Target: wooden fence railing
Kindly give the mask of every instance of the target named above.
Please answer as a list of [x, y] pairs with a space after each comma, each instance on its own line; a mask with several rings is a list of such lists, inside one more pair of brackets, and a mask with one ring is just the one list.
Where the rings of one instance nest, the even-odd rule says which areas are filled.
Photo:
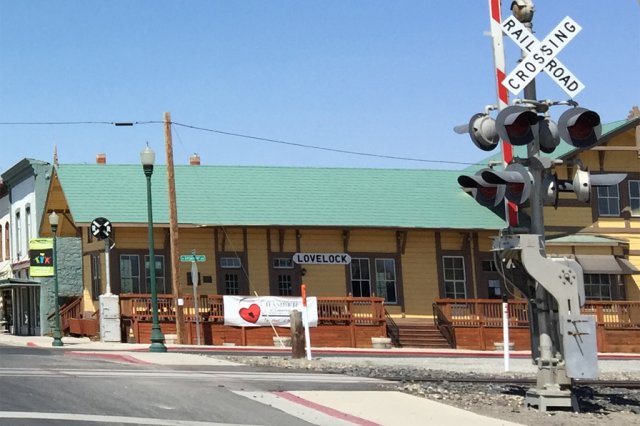
[[[82, 313], [82, 297], [77, 297], [68, 302], [60, 307], [59, 311], [60, 319], [60, 330], [63, 334], [69, 330], [70, 324], [70, 320], [74, 318], [79, 318]], [[48, 320], [50, 321], [55, 317], [55, 312], [48, 315]]]
[[[331, 335], [343, 337], [342, 343], [337, 339], [336, 345], [365, 346], [364, 342], [371, 337], [386, 336], [386, 321], [383, 298], [373, 297], [369, 298], [347, 297], [317, 297], [318, 326], [311, 331], [329, 346]], [[236, 332], [230, 329], [242, 328], [239, 341], [249, 345], [252, 335], [258, 335], [256, 327], [233, 327], [224, 325], [224, 307], [222, 295], [203, 295], [198, 297], [198, 313], [201, 326], [210, 331], [216, 339]], [[124, 323], [128, 324], [137, 341], [141, 340], [137, 330], [141, 330], [140, 335], [146, 334], [145, 323], [152, 321], [151, 298], [146, 294], [120, 294], [121, 315]], [[173, 297], [158, 295], [158, 320], [169, 328], [171, 323], [175, 325], [175, 302]], [[196, 323], [194, 300], [192, 295], [184, 295], [183, 300], [183, 317], [189, 334]], [[263, 335], [256, 339], [265, 339]], [[271, 333], [270, 328], [266, 333]]]
[[[467, 347], [480, 348], [485, 349], [490, 347], [497, 334], [496, 329], [502, 328], [502, 304], [501, 300], [483, 299], [439, 299], [432, 305], [439, 314], [435, 319], [438, 325], [451, 327], [455, 330], [458, 343], [462, 342]], [[604, 352], [618, 351], [623, 352], [640, 349], [640, 301], [588, 301], [581, 310], [582, 314], [595, 316], [599, 351]], [[514, 336], [521, 340], [515, 344], [521, 347], [528, 345], [529, 336], [528, 331], [529, 326], [528, 305], [526, 301], [518, 300], [510, 300], [508, 304], [509, 316], [509, 328], [515, 331]]]

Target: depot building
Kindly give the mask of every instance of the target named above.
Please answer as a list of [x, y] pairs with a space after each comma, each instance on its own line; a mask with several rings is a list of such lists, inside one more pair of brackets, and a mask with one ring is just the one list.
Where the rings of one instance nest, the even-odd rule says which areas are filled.
[[[171, 254], [170, 199], [166, 167], [156, 165], [151, 178], [155, 269], [159, 293], [172, 294], [172, 281], [176, 281], [180, 294], [191, 294], [191, 262], [172, 262], [173, 257], [194, 253], [207, 259], [198, 263], [200, 294], [298, 296], [303, 282], [310, 296], [384, 297], [386, 312], [395, 317], [432, 317], [434, 301], [441, 299], [477, 299], [500, 298], [509, 287], [502, 281], [491, 248], [492, 240], [505, 226], [503, 205], [493, 209], [482, 207], [457, 185], [457, 176], [482, 168], [476, 165], [465, 170], [425, 170], [215, 166], [195, 164], [175, 166], [175, 192], [177, 223], [177, 251]], [[585, 152], [562, 143], [551, 156], [564, 162], [556, 170], [560, 178], [571, 178], [578, 160], [593, 172], [626, 172], [627, 178], [614, 188], [592, 189], [590, 203], [577, 202], [574, 194], [560, 194], [557, 208], [545, 207], [545, 220], [550, 253], [576, 258], [583, 265], [587, 297], [596, 300], [640, 300], [640, 164], [636, 131], [640, 118], [605, 124], [599, 144]], [[104, 291], [107, 274], [114, 294], [149, 294], [150, 282], [146, 179], [140, 164], [61, 164], [54, 168], [44, 210], [59, 213], [58, 235], [81, 240], [83, 281], [83, 311], [98, 310], [98, 296]], [[96, 217], [108, 218], [112, 226], [109, 265], [105, 260], [105, 243], [93, 237], [89, 226]], [[527, 208], [521, 207], [521, 224], [527, 226]], [[47, 235], [48, 225], [45, 219], [41, 222], [42, 234]], [[517, 292], [509, 291], [510, 297], [517, 297]]]

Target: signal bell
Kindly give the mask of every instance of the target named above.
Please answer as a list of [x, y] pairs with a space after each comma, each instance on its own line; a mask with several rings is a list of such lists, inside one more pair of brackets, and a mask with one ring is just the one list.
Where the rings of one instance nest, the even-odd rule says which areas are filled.
[[494, 119], [485, 113], [477, 113], [471, 117], [468, 128], [469, 133], [474, 144], [483, 151], [491, 151], [499, 144], [499, 138], [496, 129]]

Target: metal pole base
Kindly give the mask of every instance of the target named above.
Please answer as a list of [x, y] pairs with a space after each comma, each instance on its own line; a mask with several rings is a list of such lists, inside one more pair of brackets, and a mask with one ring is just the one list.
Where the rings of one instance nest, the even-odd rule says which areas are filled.
[[55, 347], [62, 347], [63, 345], [63, 343], [60, 337], [54, 337], [54, 338], [52, 342], [52, 346]]
[[531, 389], [526, 393], [525, 400], [525, 404], [528, 406], [537, 406], [540, 412], [545, 412], [550, 408], [570, 408], [575, 412], [579, 412], [579, 408], [575, 394], [573, 394], [571, 390], [549, 390]]
[[149, 348], [149, 352], [167, 352], [167, 348], [164, 344], [164, 336], [161, 331], [159, 327], [154, 325], [151, 331], [151, 344]]

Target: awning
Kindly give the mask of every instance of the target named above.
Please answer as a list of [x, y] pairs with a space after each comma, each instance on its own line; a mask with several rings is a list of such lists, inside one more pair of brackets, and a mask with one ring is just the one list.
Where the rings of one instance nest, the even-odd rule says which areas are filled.
[[14, 278], [10, 279], [4, 279], [0, 280], [0, 289], [16, 287], [35, 286], [41, 286], [41, 282], [25, 279], [21, 279]]
[[640, 273], [640, 269], [627, 260], [610, 255], [576, 255], [576, 259], [582, 267], [585, 273], [598, 273], [605, 274], [626, 275]]

